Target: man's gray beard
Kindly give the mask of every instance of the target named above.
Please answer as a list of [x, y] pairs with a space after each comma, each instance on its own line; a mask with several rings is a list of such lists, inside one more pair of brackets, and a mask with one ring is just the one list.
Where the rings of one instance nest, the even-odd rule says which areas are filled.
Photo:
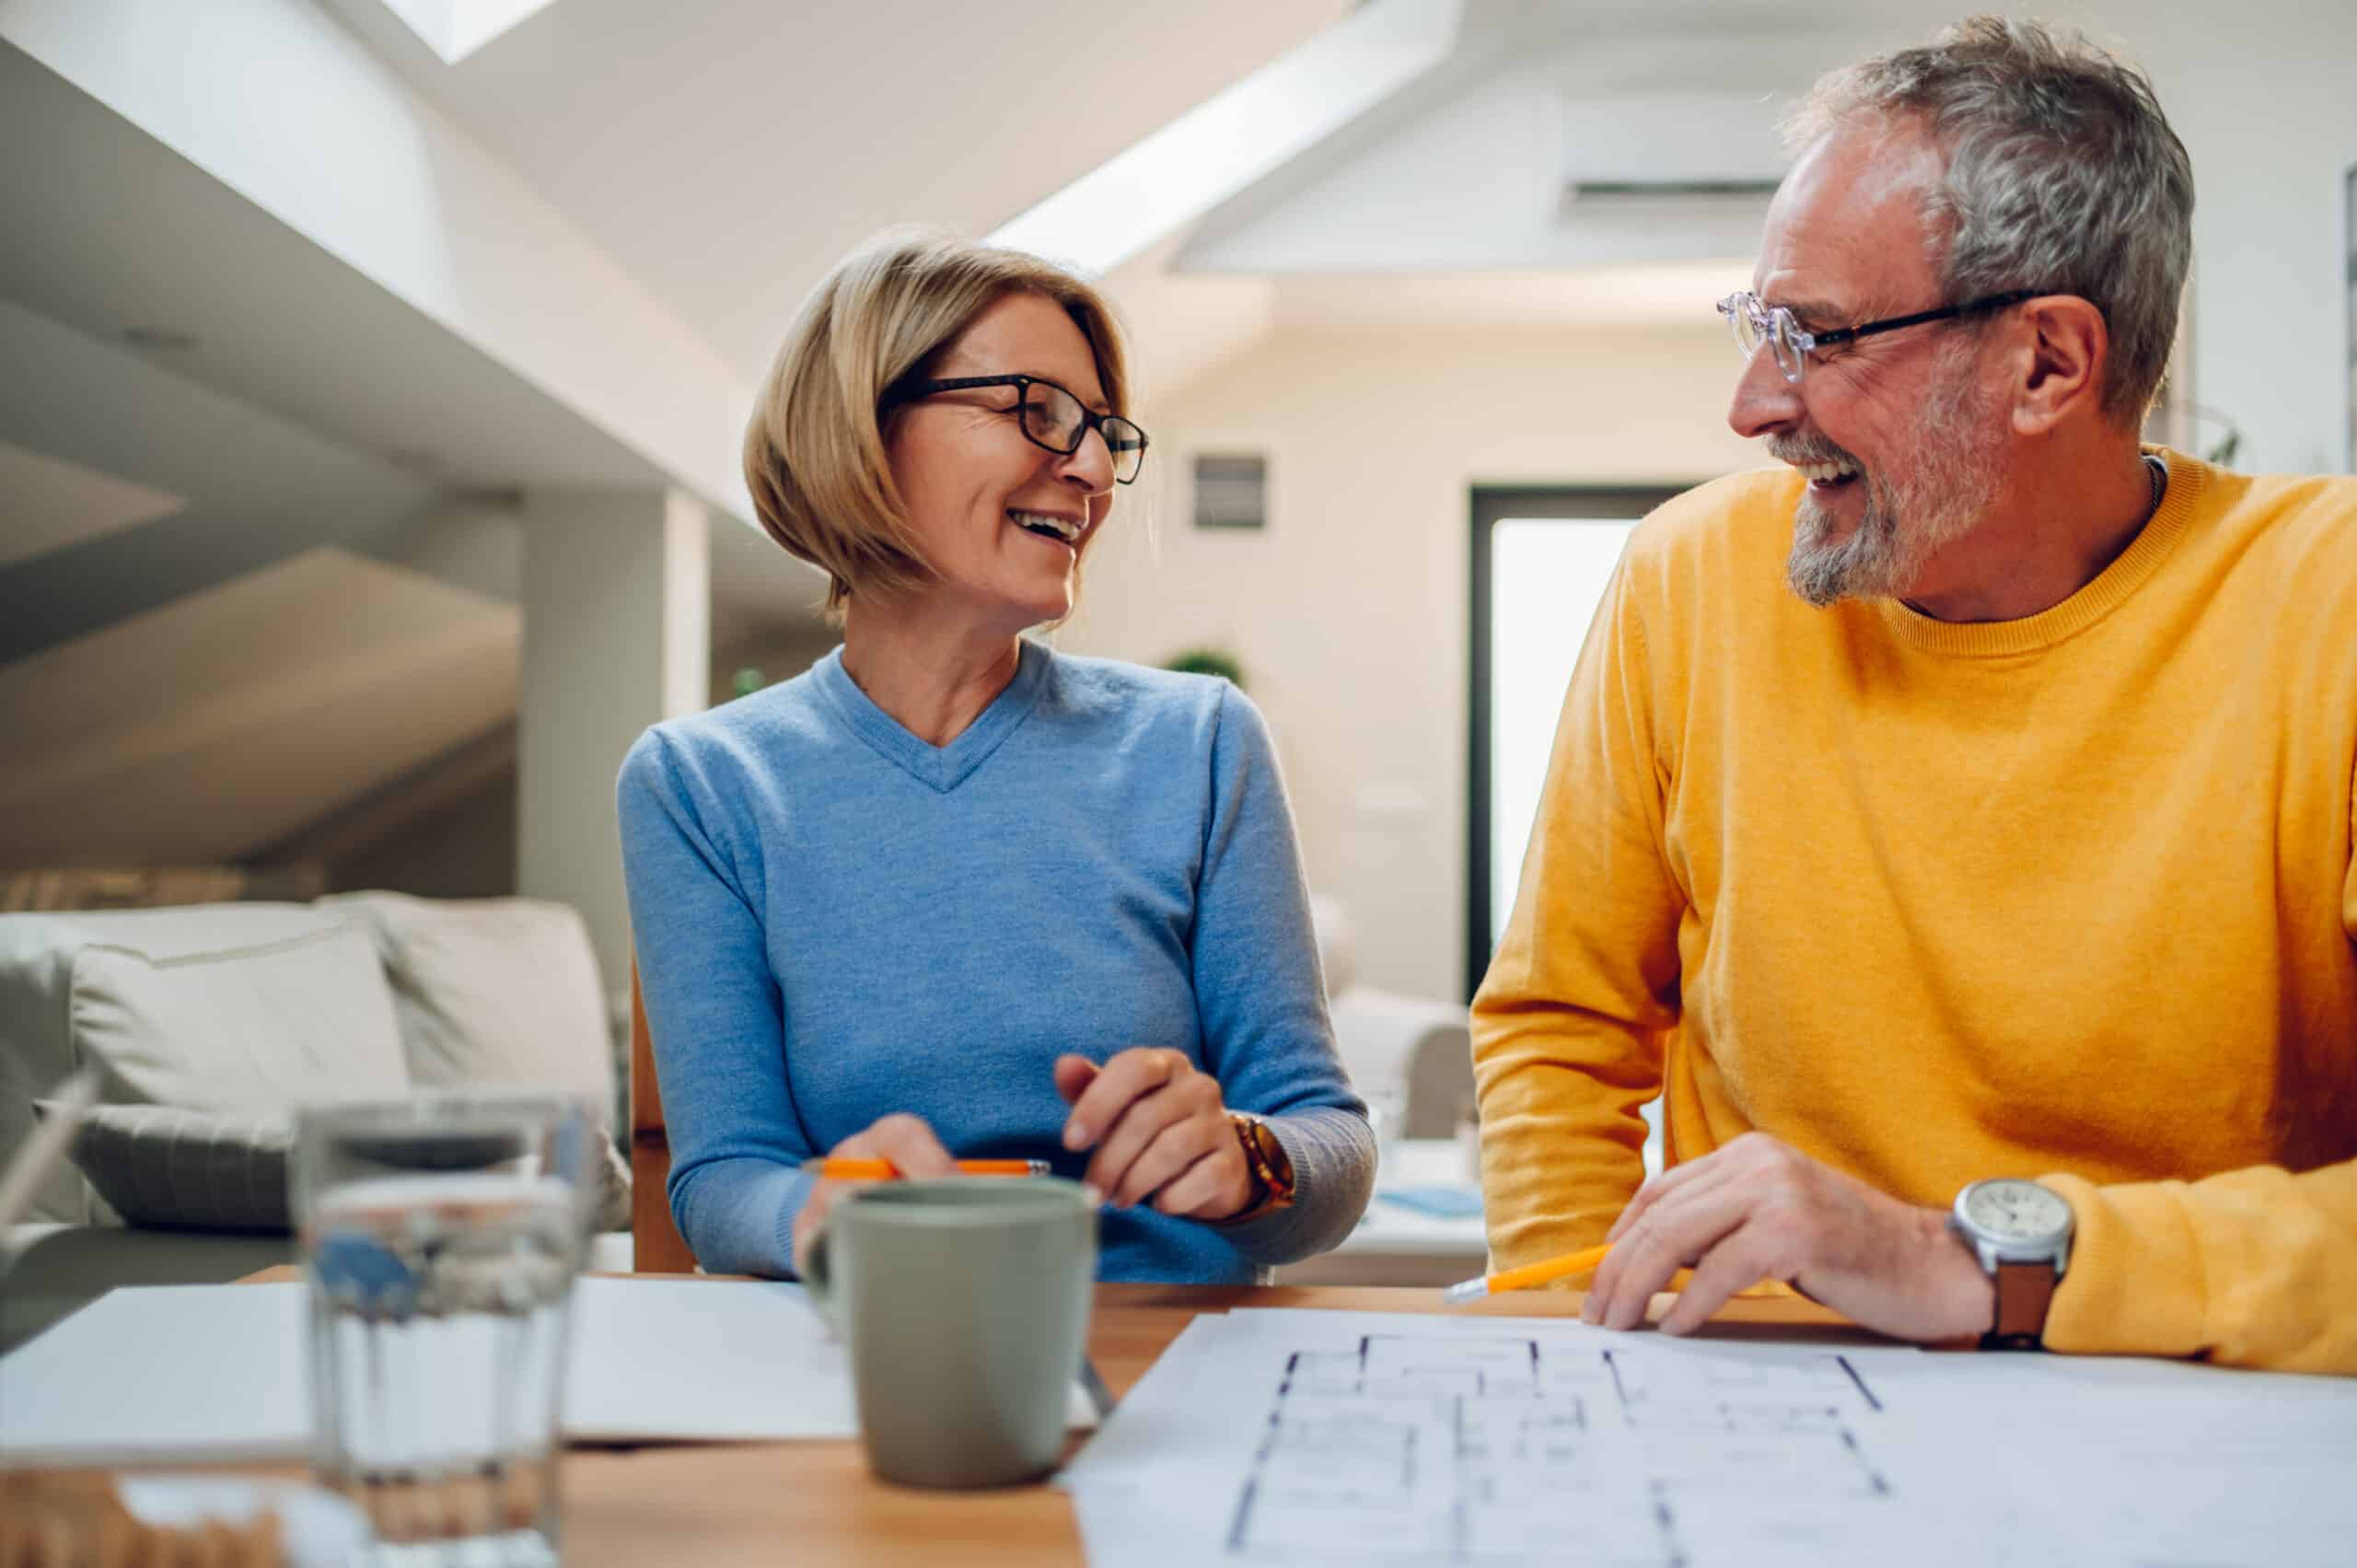
[[1857, 526], [1846, 540], [1828, 542], [1837, 519], [1805, 492], [1797, 510], [1786, 575], [1793, 591], [1810, 605], [1822, 608], [1844, 598], [1900, 598], [1911, 589], [1924, 563], [1941, 548], [1969, 531], [1988, 508], [1997, 488], [1996, 460], [2003, 441], [1972, 379], [1971, 354], [1945, 353], [1911, 434], [1917, 459], [1910, 475], [1895, 484], [1862, 466], [1856, 482], [1865, 486], [1865, 502]]

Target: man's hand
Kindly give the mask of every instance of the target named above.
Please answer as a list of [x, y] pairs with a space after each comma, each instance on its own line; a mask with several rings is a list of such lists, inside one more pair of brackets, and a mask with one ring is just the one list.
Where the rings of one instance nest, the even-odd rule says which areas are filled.
[[1698, 1160], [1678, 1166], [1643, 1188], [1609, 1231], [1613, 1249], [1594, 1278], [1582, 1311], [1585, 1321], [1624, 1330], [1642, 1323], [1648, 1300], [1681, 1266], [1694, 1269], [1692, 1278], [1659, 1327], [1674, 1335], [1696, 1329], [1738, 1291], [1767, 1278], [1782, 1281], [1870, 1329], [1902, 1339], [1929, 1342], [1972, 1337], [1993, 1323], [1995, 1289], [1965, 1243], [1947, 1229], [1945, 1211], [1915, 1207], [1820, 1164], [1771, 1137], [1754, 1132]]
[[1165, 1214], [1206, 1220], [1225, 1219], [1243, 1209], [1252, 1197], [1250, 1171], [1225, 1109], [1220, 1086], [1176, 1050], [1138, 1047], [1120, 1051], [1099, 1067], [1079, 1055], [1060, 1056], [1053, 1068], [1056, 1088], [1072, 1108], [1062, 1136], [1066, 1149], [1096, 1149], [1084, 1178], [1118, 1208], [1152, 1201], [1153, 1207]]
[[[829, 1157], [884, 1158], [904, 1178], [925, 1179], [956, 1175], [956, 1163], [927, 1122], [911, 1113], [888, 1114], [828, 1150]], [[814, 1186], [792, 1226], [792, 1250], [796, 1273], [806, 1272], [810, 1246], [823, 1225], [834, 1199], [844, 1191], [871, 1183], [822, 1178]]]

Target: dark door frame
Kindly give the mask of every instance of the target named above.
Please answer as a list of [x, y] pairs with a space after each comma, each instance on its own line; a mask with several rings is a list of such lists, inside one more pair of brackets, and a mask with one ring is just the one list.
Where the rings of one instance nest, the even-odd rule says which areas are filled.
[[1638, 518], [1697, 482], [1605, 486], [1535, 485], [1474, 485], [1470, 492], [1470, 592], [1469, 657], [1469, 733], [1464, 990], [1469, 1002], [1485, 972], [1497, 935], [1490, 930], [1490, 823], [1492, 697], [1488, 654], [1494, 617], [1490, 583], [1492, 530], [1498, 522], [1514, 517], [1606, 516]]

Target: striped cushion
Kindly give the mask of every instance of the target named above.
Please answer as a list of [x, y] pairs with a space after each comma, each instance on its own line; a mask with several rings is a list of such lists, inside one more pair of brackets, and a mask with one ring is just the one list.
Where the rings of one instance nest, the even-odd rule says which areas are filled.
[[[72, 1156], [97, 1191], [128, 1224], [154, 1226], [284, 1232], [290, 1228], [287, 1176], [293, 1122], [284, 1113], [205, 1111], [168, 1105], [99, 1105], [90, 1109], [75, 1136]], [[45, 1117], [53, 1113], [52, 1102], [35, 1100], [35, 1108]]]
[[[215, 1112], [157, 1105], [101, 1105], [90, 1108], [75, 1135], [71, 1156], [103, 1200], [129, 1225], [169, 1228], [199, 1228], [285, 1233], [291, 1229], [288, 1173], [293, 1136], [291, 1117], [283, 1112]], [[630, 1225], [631, 1171], [612, 1143], [600, 1140], [604, 1156], [592, 1223], [598, 1229], [625, 1229]], [[34, 1108], [43, 1118], [55, 1113], [55, 1102], [36, 1099]]]

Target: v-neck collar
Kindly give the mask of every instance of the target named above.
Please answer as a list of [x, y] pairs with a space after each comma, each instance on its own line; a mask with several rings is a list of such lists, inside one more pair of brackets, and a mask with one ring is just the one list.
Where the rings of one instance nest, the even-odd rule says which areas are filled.
[[1051, 654], [1026, 637], [1020, 640], [1017, 669], [1010, 682], [979, 715], [946, 746], [936, 747], [919, 738], [875, 703], [843, 668], [840, 645], [812, 668], [819, 687], [851, 730], [878, 754], [937, 793], [948, 794], [976, 771], [1032, 713], [1043, 692]]

